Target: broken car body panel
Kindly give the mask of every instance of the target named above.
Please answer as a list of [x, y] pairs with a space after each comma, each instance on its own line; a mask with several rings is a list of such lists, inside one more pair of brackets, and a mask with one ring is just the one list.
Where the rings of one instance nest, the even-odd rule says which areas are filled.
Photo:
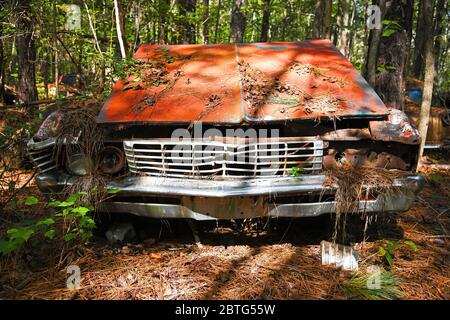
[[[285, 120], [290, 119], [312, 119], [331, 116], [318, 109], [308, 107], [308, 98], [322, 99], [325, 104], [331, 96], [336, 107], [330, 114], [334, 117], [385, 117], [388, 111], [373, 89], [345, 57], [327, 40], [312, 40], [303, 42], [212, 45], [144, 45], [139, 48], [133, 58], [144, 61], [157, 62], [168, 72], [166, 83], [148, 87], [142, 86], [142, 77], [130, 76], [117, 82], [98, 117], [98, 123], [188, 123], [201, 120], [206, 123], [232, 123]], [[265, 87], [260, 88], [262, 96], [257, 105], [245, 99], [247, 92], [243, 82], [245, 75], [240, 72], [239, 67], [243, 63], [247, 63], [269, 77]], [[296, 101], [286, 104], [288, 87], [298, 89]], [[212, 94], [221, 100], [210, 108], [207, 107]], [[276, 88], [281, 82], [286, 88]], [[129, 82], [133, 82], [132, 89], [128, 89]]]

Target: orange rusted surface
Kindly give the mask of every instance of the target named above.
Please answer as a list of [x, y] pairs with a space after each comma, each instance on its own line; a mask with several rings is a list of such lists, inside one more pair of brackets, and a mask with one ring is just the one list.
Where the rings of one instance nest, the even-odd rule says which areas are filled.
[[[151, 61], [162, 61], [167, 68], [169, 80], [166, 84], [126, 89], [126, 84], [133, 81], [133, 76], [125, 80], [119, 80], [114, 86], [111, 94], [98, 117], [99, 123], [165, 123], [169, 122], [184, 123], [199, 121], [214, 123], [233, 123], [328, 117], [378, 117], [387, 115], [388, 111], [379, 97], [352, 65], [328, 40], [314, 40], [301, 42], [212, 45], [142, 45], [135, 54], [135, 58]], [[248, 65], [268, 79], [263, 92], [254, 92], [262, 97], [257, 104], [247, 96], [244, 83], [246, 75], [240, 72], [238, 63]]]

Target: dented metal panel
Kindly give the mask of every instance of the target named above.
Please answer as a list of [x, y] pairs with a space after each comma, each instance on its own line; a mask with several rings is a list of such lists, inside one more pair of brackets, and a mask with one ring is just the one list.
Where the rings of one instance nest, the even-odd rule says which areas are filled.
[[313, 40], [301, 42], [212, 45], [150, 45], [140, 46], [134, 57], [150, 63], [158, 63], [162, 65], [164, 81], [144, 85], [145, 71], [142, 76], [130, 75], [126, 80], [119, 80], [115, 85], [109, 98], [98, 116], [98, 123], [189, 123], [193, 121], [200, 121], [212, 123], [230, 123], [255, 122], [291, 119], [357, 117], [381, 118], [387, 114], [387, 109], [374, 91], [346, 58], [327, 40]]
[[372, 136], [373, 140], [388, 141], [392, 141], [399, 142], [407, 144], [416, 145], [420, 144], [420, 136], [418, 130], [412, 126], [407, 115], [403, 111], [395, 109], [390, 109], [388, 119], [385, 121], [370, 121], [369, 126]]

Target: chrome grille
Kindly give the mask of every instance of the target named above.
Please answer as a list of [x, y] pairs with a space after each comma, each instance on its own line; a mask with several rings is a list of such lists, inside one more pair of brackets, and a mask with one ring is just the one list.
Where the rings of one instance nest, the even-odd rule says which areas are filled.
[[258, 140], [254, 142], [235, 143], [227, 141], [197, 140], [184, 140], [176, 141], [168, 139], [148, 140], [134, 140], [124, 141], [124, 148], [130, 172], [155, 176], [180, 177], [206, 177], [210, 176], [235, 177], [257, 177], [284, 176], [291, 175], [294, 167], [301, 168], [299, 172], [303, 174], [311, 174], [320, 172], [322, 168], [323, 141], [312, 138], [299, 137], [301, 138], [287, 138]]
[[57, 166], [56, 162], [54, 159], [53, 154], [54, 146], [54, 142], [47, 142], [45, 143], [34, 143], [32, 148], [29, 143], [28, 153], [34, 165], [38, 168], [40, 172], [46, 172], [56, 168]]

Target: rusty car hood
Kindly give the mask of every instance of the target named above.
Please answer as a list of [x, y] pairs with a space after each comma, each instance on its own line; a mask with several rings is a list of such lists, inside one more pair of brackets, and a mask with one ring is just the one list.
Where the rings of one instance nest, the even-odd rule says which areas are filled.
[[158, 62], [162, 69], [163, 81], [150, 78], [146, 85], [142, 85], [144, 76], [129, 75], [126, 79], [118, 80], [97, 118], [98, 123], [126, 123], [130, 124], [145, 123], [189, 123], [195, 121], [223, 124], [232, 124], [300, 119], [337, 118], [344, 117], [383, 118], [388, 114], [388, 110], [373, 89], [345, 57], [344, 57], [329, 40], [313, 40], [300, 42], [289, 42], [211, 45], [142, 45], [133, 58], [150, 63]]

